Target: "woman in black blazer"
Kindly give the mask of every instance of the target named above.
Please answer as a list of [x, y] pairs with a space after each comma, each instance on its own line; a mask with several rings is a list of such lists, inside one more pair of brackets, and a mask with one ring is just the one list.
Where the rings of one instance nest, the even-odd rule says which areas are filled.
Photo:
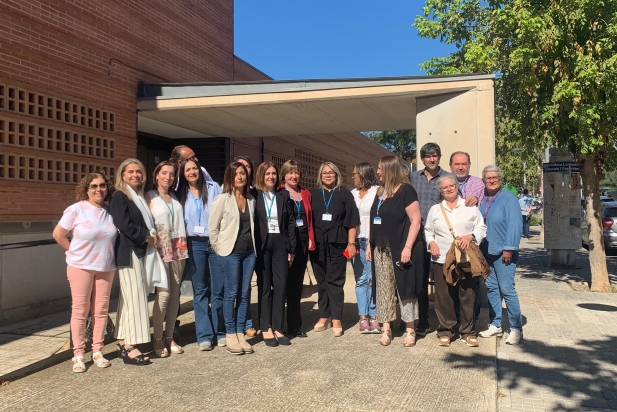
[[151, 233], [144, 219], [142, 212], [135, 202], [143, 200], [145, 208], [149, 210], [143, 198], [143, 189], [145, 182], [145, 170], [143, 165], [139, 160], [129, 158], [122, 163], [118, 169], [116, 176], [116, 189], [110, 201], [110, 213], [119, 232], [116, 240], [114, 249], [120, 284], [120, 295], [116, 322], [117, 327], [115, 332], [121, 356], [125, 363], [137, 365], [144, 365], [150, 363], [149, 359], [143, 355], [134, 345], [150, 342], [150, 330], [148, 306], [147, 300], [148, 294], [148, 283], [145, 271], [145, 258], [149, 244], [155, 246], [155, 234]]
[[258, 262], [258, 271], [261, 275], [260, 323], [264, 341], [267, 346], [290, 345], [290, 340], [282, 333], [286, 294], [287, 281], [289, 266], [293, 260], [293, 253], [296, 246], [295, 225], [292, 200], [286, 190], [275, 190], [279, 186], [278, 169], [273, 162], [264, 162], [257, 169], [255, 181], [255, 186], [258, 190], [255, 209], [255, 238]]

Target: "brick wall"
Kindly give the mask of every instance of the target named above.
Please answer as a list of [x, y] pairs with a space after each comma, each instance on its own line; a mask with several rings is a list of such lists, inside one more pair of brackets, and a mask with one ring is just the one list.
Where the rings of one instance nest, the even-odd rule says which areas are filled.
[[233, 31], [233, 0], [189, 0], [181, 2], [164, 0], [134, 1], [62, 1], [5, 0], [0, 3], [0, 221], [21, 220], [57, 220], [65, 207], [73, 202], [75, 182], [88, 171], [104, 169], [112, 173], [122, 160], [136, 155], [136, 91], [138, 83], [230, 81], [234, 80]]

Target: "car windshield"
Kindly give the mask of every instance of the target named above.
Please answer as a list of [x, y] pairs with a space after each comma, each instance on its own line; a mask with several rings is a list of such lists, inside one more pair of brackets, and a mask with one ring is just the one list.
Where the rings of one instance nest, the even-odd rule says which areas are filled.
[[604, 214], [605, 217], [617, 217], [617, 207], [611, 207], [605, 209]]

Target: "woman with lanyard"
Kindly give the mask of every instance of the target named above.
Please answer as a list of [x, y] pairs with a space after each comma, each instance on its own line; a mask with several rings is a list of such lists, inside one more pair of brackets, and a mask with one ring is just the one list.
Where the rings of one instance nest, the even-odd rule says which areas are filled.
[[156, 232], [156, 247], [164, 263], [169, 287], [165, 289], [156, 287], [156, 297], [153, 309], [154, 348], [156, 357], [165, 358], [172, 354], [182, 354], [184, 350], [173, 341], [173, 332], [179, 309], [180, 290], [185, 264], [188, 254], [186, 235], [183, 218], [183, 210], [175, 195], [169, 191], [175, 179], [175, 166], [168, 161], [162, 161], [155, 169], [153, 173], [153, 189], [144, 195], [154, 219]]
[[515, 272], [518, 259], [518, 249], [522, 231], [522, 221], [520, 217], [520, 208], [517, 197], [509, 191], [502, 188], [502, 176], [501, 171], [497, 166], [489, 165], [483, 169], [483, 179], [486, 189], [485, 195], [480, 207], [487, 229], [486, 239], [481, 245], [481, 249], [490, 267], [490, 273], [485, 282], [488, 292], [490, 325], [487, 330], [480, 332], [481, 337], [486, 338], [497, 335], [502, 336], [502, 299], [505, 300], [510, 326], [510, 333], [505, 343], [514, 345], [519, 344], [523, 337], [522, 326], [522, 318], [519, 300], [515, 287]]
[[369, 236], [370, 226], [370, 211], [377, 192], [376, 178], [374, 169], [368, 162], [362, 162], [355, 166], [352, 174], [355, 188], [351, 192], [359, 211], [360, 217], [360, 224], [357, 229], [357, 243], [360, 254], [352, 259], [356, 285], [355, 289], [358, 307], [359, 317], [359, 327], [360, 333], [381, 333], [381, 329], [376, 317], [376, 308], [374, 300], [372, 296], [372, 270], [370, 262], [367, 262], [365, 258], [366, 254], [367, 240]]
[[415, 324], [419, 317], [419, 307], [417, 295], [421, 291], [423, 276], [423, 262], [424, 252], [419, 234], [421, 223], [420, 207], [416, 190], [411, 186], [397, 157], [393, 156], [381, 157], [377, 171], [381, 184], [371, 210], [371, 225], [369, 243], [366, 252], [366, 259], [374, 262], [374, 278], [377, 320], [384, 325], [379, 343], [384, 346], [390, 345], [392, 339], [391, 324], [396, 318], [396, 306], [398, 297], [402, 321], [406, 323], [406, 332], [403, 339], [403, 346], [410, 347], [415, 346]]
[[201, 171], [201, 167], [196, 159], [186, 159], [181, 164], [179, 175], [178, 196], [184, 208], [184, 222], [188, 239], [189, 258], [187, 264], [192, 284], [194, 299], [195, 326], [198, 346], [203, 351], [212, 351], [214, 339], [222, 346], [225, 344], [225, 328], [223, 316], [223, 303], [224, 279], [218, 270], [214, 272], [211, 280], [211, 268], [219, 267], [217, 257], [210, 245], [208, 223], [210, 207], [216, 196], [222, 193], [219, 185], [214, 182], [206, 181]]
[[308, 251], [315, 250], [315, 238], [313, 224], [313, 217], [311, 205], [312, 198], [309, 190], [300, 187], [301, 171], [298, 164], [295, 160], [288, 160], [281, 168], [282, 183], [281, 187], [287, 190], [295, 206], [294, 211], [296, 244], [293, 261], [289, 269], [287, 284], [287, 334], [293, 337], [307, 337], [306, 333], [302, 329], [301, 309], [300, 305], [304, 278], [307, 265]]
[[293, 204], [286, 190], [277, 190], [278, 184], [278, 168], [271, 162], [264, 162], [258, 167], [255, 178], [255, 186], [258, 191], [255, 208], [255, 237], [257, 256], [257, 266], [262, 277], [261, 281], [260, 322], [264, 342], [267, 346], [290, 345], [290, 339], [283, 334], [283, 322], [285, 307], [285, 298], [289, 266], [293, 262], [296, 243]]
[[319, 319], [314, 328], [317, 332], [325, 331], [329, 325], [329, 317], [332, 321], [332, 327], [335, 337], [342, 336], [343, 332], [341, 321], [343, 312], [346, 259], [350, 259], [356, 255], [356, 227], [360, 222], [358, 209], [355, 204], [353, 196], [349, 190], [342, 186], [342, 179], [338, 167], [330, 162], [325, 162], [320, 166], [317, 177], [317, 188], [311, 190], [315, 230], [316, 248], [310, 255], [314, 274], [318, 284], [318, 293]]

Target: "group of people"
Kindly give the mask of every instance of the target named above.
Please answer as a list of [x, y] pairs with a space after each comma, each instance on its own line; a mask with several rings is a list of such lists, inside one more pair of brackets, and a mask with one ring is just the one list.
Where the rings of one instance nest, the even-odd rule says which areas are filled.
[[[179, 309], [180, 286], [186, 272], [192, 282], [196, 333], [199, 350], [208, 351], [219, 345], [234, 355], [254, 353], [247, 339], [261, 332], [265, 346], [291, 345], [291, 337], [305, 337], [300, 307], [305, 270], [309, 259], [318, 285], [318, 320], [313, 329], [319, 333], [331, 328], [334, 336], [341, 337], [347, 261], [351, 261], [355, 275], [360, 333], [378, 333], [380, 345], [390, 345], [398, 304], [405, 329], [403, 346], [415, 346], [417, 334], [428, 333], [428, 280], [431, 273], [435, 283], [439, 345], [448, 346], [457, 331], [468, 346], [478, 346], [475, 329], [478, 307], [477, 291], [484, 261], [490, 306], [491, 326], [479, 336], [488, 337], [501, 333], [501, 301], [506, 301], [511, 328], [507, 343], [518, 344], [522, 336], [520, 307], [514, 286], [514, 274], [521, 228], [518, 199], [501, 188], [501, 173], [495, 165], [484, 168], [482, 179], [469, 176], [470, 155], [456, 151], [450, 158], [451, 175], [439, 167], [440, 147], [431, 142], [420, 149], [425, 169], [409, 174], [396, 156], [381, 157], [376, 170], [367, 162], [356, 164], [353, 171], [354, 190], [349, 192], [336, 165], [328, 161], [319, 166], [315, 189], [300, 187], [302, 171], [297, 161], [289, 160], [280, 169], [272, 162], [261, 163], [256, 171], [249, 156], [237, 156], [225, 169], [222, 187], [213, 180], [188, 146], [177, 146], [170, 159], [155, 166], [151, 191], [146, 190], [146, 170], [138, 159], [126, 159], [117, 170], [114, 182], [102, 172], [86, 174], [76, 189], [78, 202], [67, 208], [52, 235], [66, 251], [67, 272], [72, 298], [71, 328], [74, 352], [73, 372], [84, 372], [85, 328], [88, 313], [92, 313], [92, 361], [98, 368], [111, 366], [101, 353], [107, 321], [111, 286], [117, 268], [121, 288], [115, 330], [120, 358], [129, 365], [147, 365], [152, 361], [135, 346], [151, 341], [147, 295], [156, 293], [153, 311], [153, 355], [162, 359], [185, 351], [174, 341], [173, 333]], [[251, 278], [257, 274], [258, 317], [253, 320], [250, 312]]]

